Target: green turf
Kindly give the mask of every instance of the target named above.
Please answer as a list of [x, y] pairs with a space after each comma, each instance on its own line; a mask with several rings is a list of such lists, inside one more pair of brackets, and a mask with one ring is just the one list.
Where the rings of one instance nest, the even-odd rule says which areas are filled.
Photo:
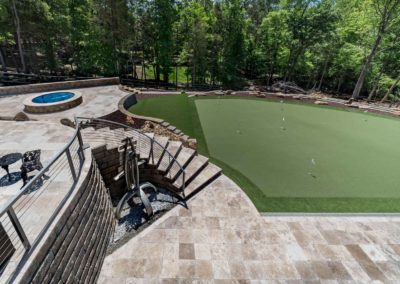
[[142, 100], [137, 104], [132, 106], [129, 111], [137, 114], [160, 118], [164, 119], [171, 124], [176, 126], [189, 136], [192, 137], [194, 136], [193, 126], [191, 116], [192, 111], [188, 97], [184, 93], [179, 95], [159, 97], [157, 98]]
[[400, 137], [400, 121], [396, 119], [336, 109], [289, 103], [270, 102], [265, 100], [243, 99], [238, 98], [230, 99], [191, 99], [183, 95], [144, 100], [132, 108], [135, 113], [160, 117], [172, 123], [189, 135], [196, 137], [199, 141], [200, 152], [209, 155], [215, 163], [222, 167], [225, 173], [236, 181], [246, 192], [260, 211], [331, 212], [400, 212], [400, 195], [398, 167], [400, 162], [400, 153], [397, 143]]

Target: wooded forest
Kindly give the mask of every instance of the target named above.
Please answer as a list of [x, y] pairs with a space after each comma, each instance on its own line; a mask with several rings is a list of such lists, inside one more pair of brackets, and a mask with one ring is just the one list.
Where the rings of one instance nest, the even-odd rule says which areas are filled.
[[377, 100], [396, 100], [400, 95], [400, 0], [177, 0], [0, 0], [0, 63], [3, 70], [14, 68], [23, 73], [64, 74], [71, 76], [109, 76], [128, 75], [145, 79], [150, 67], [156, 80], [169, 82], [175, 69], [183, 67], [189, 81], [194, 84], [221, 84], [228, 88], [239, 88], [251, 82], [268, 86], [277, 81], [294, 82], [303, 88], [350, 95], [354, 98], [362, 96]]

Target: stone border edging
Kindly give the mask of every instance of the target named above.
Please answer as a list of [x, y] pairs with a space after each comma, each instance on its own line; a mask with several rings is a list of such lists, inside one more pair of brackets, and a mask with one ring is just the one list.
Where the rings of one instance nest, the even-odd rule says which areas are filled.
[[[181, 142], [185, 145], [191, 148], [195, 149], [197, 146], [197, 140], [188, 136], [175, 126], [164, 120], [159, 118], [144, 116], [137, 115], [128, 111], [131, 106], [137, 103], [137, 96], [142, 96], [138, 91], [130, 92], [123, 89], [120, 85], [120, 90], [129, 94], [125, 96], [118, 102], [118, 110], [125, 116], [134, 120], [140, 121], [140, 124], [143, 125], [148, 121], [156, 124], [165, 129], [165, 130], [178, 137]], [[175, 95], [177, 92], [166, 92], [162, 95]], [[153, 96], [155, 97], [161, 95], [161, 94]]]
[[150, 121], [159, 124], [163, 124], [164, 120], [157, 118], [137, 115], [128, 111], [128, 109], [132, 106], [137, 103], [137, 100], [136, 93], [129, 93], [129, 94], [123, 97], [118, 103], [118, 108], [122, 113], [135, 119]]
[[72, 93], [74, 94], [74, 96], [66, 100], [50, 103], [37, 103], [33, 102], [34, 98], [42, 96], [43, 95], [36, 95], [30, 96], [24, 100], [23, 105], [24, 103], [24, 112], [36, 114], [39, 113], [47, 113], [61, 111], [69, 109], [77, 106], [81, 104], [83, 100], [81, 92], [76, 91]]
[[90, 79], [70, 81], [66, 81], [46, 83], [33, 84], [13, 86], [0, 87], [0, 96], [10, 95], [25, 94], [31, 93], [53, 91], [67, 89], [81, 88], [101, 86], [108, 85], [119, 85], [119, 77], [111, 77], [109, 78], [104, 78]]

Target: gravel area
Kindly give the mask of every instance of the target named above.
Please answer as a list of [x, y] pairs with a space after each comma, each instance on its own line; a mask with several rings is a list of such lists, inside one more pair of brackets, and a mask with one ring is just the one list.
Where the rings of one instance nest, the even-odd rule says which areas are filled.
[[121, 219], [116, 224], [115, 229], [111, 243], [111, 249], [112, 251], [127, 241], [163, 215], [163, 214], [182, 202], [173, 194], [169, 190], [162, 188], [158, 188], [158, 192], [151, 191], [146, 193], [152, 205], [154, 215], [148, 219], [143, 205], [139, 197], [134, 198], [125, 205], [121, 215]]

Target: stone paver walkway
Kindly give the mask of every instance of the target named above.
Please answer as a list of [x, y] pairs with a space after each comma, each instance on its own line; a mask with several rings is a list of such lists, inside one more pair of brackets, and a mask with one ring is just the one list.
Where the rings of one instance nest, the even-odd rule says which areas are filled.
[[[63, 148], [73, 135], [74, 129], [64, 126], [59, 123], [30, 121], [26, 122], [0, 121], [0, 156], [12, 153], [18, 153], [22, 154], [27, 151], [39, 149], [41, 150], [41, 160], [44, 167], [51, 159], [51, 158]], [[8, 182], [8, 178], [5, 171], [0, 168], [0, 207], [12, 197], [18, 193], [22, 186], [22, 180], [18, 177], [17, 182]], [[19, 176], [20, 172], [21, 161], [18, 161], [10, 166], [10, 173], [16, 176]]]
[[188, 202], [188, 208], [176, 207], [140, 234], [106, 257], [98, 283], [256, 283], [269, 283], [275, 280], [297, 283], [311, 282], [320, 283], [352, 283], [356, 282], [395, 283], [400, 280], [400, 217], [263, 217], [257, 211], [244, 193], [227, 177], [221, 176]]
[[[26, 113], [31, 119], [54, 121], [58, 122], [63, 118], [73, 119], [75, 115], [89, 117], [100, 117], [113, 112], [118, 109], [118, 103], [121, 98], [127, 95], [127, 93], [120, 90], [116, 84], [112, 86], [105, 86], [86, 88], [67, 90], [63, 91], [78, 91], [82, 94], [83, 102], [78, 106], [68, 110], [45, 114], [34, 114]], [[7, 116], [12, 117], [19, 112], [23, 111], [24, 107], [23, 102], [27, 97], [42, 94], [42, 93], [31, 94], [27, 94], [7, 96], [1, 96], [0, 99], [1, 112], [0, 116]]]

